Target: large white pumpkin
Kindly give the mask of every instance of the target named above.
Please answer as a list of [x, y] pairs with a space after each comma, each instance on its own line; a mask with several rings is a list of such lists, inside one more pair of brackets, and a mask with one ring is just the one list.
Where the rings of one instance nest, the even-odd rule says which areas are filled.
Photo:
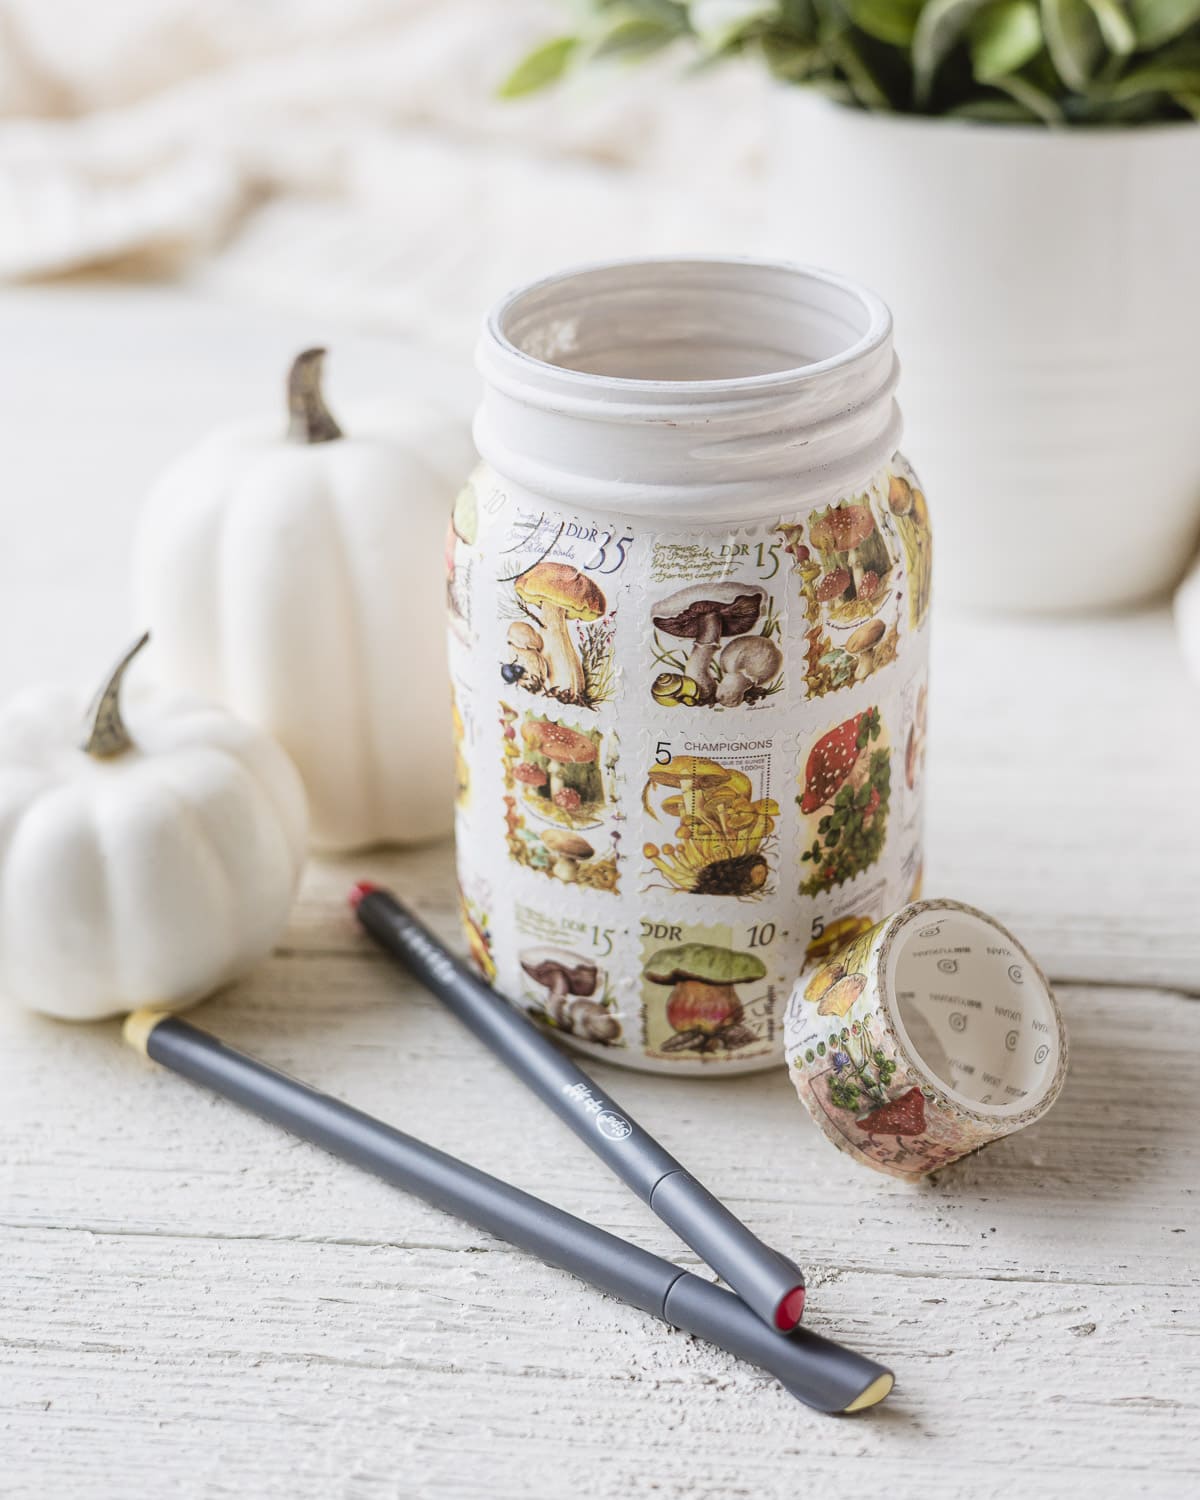
[[220, 708], [136, 693], [122, 706], [117, 695], [132, 652], [122, 661], [85, 720], [75, 694], [51, 687], [26, 693], [0, 712], [0, 998], [68, 1020], [91, 1020], [145, 1006], [173, 1010], [201, 998], [242, 974], [267, 954], [286, 925], [304, 859], [308, 831], [300, 776], [276, 743]]
[[219, 432], [175, 464], [149, 497], [139, 530], [135, 568], [139, 607], [153, 634], [152, 664], [163, 680], [225, 704], [281, 741], [299, 769], [308, 794], [313, 842], [322, 849], [349, 849], [382, 842], [415, 843], [443, 835], [451, 826], [454, 771], [444, 633], [443, 542], [450, 502], [469, 463], [469, 433], [444, 418], [410, 416], [399, 429], [381, 426], [344, 437], [323, 403], [319, 385], [322, 350], [299, 355], [289, 377], [290, 428], [245, 427]]

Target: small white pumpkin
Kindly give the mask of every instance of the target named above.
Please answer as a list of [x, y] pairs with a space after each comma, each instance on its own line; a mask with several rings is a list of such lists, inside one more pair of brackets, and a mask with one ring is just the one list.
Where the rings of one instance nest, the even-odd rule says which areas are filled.
[[89, 712], [80, 735], [80, 703], [70, 692], [49, 688], [26, 693], [0, 712], [0, 996], [23, 1007], [70, 1020], [93, 1020], [148, 1005], [167, 1010], [183, 1007], [235, 979], [269, 952], [286, 924], [303, 863], [308, 828], [301, 780], [283, 751], [263, 733], [215, 707], [131, 694], [127, 707], [120, 703], [122, 677], [146, 637], [116, 667]]
[[302, 774], [308, 797], [314, 845], [327, 850], [424, 841], [446, 834], [452, 822], [454, 769], [444, 631], [445, 581], [441, 562], [447, 513], [467, 461], [467, 432], [442, 418], [411, 419], [406, 434], [381, 428], [345, 438], [324, 404], [320, 388], [322, 349], [299, 354], [288, 377], [289, 430], [243, 426], [218, 433], [176, 463], [151, 493], [139, 528], [135, 568], [139, 605], [154, 638], [151, 658], [162, 679], [229, 707], [279, 740]]

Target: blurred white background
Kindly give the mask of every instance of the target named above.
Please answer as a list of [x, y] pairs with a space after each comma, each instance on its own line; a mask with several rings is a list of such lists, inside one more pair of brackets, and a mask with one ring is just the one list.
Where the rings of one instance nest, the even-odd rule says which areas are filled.
[[0, 275], [29, 278], [92, 268], [190, 276], [209, 291], [332, 315], [466, 349], [485, 303], [508, 285], [571, 260], [658, 250], [755, 247], [764, 206], [759, 186], [765, 70], [725, 67], [665, 90], [660, 80], [683, 70], [673, 57], [642, 69], [602, 68], [548, 96], [505, 104], [495, 88], [529, 45], [564, 27], [564, 8], [539, 0], [108, 0], [5, 0], [0, 7]]

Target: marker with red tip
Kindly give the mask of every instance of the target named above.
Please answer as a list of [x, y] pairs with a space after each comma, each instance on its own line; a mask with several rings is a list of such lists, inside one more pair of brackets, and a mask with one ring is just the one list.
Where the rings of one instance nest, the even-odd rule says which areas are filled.
[[453, 956], [421, 922], [387, 891], [363, 881], [351, 891], [350, 902], [363, 928], [383, 947], [405, 963], [416, 979], [451, 1011], [520, 1078], [735, 1291], [769, 1328], [784, 1333], [794, 1330], [804, 1313], [804, 1279], [795, 1265], [761, 1241], [606, 1093], [597, 1082], [557, 1047], [529, 1020]]
[[779, 1337], [734, 1294], [592, 1224], [579, 1219], [240, 1052], [176, 1016], [142, 1010], [127, 1021], [126, 1039], [152, 1061], [212, 1090], [269, 1121], [449, 1213], [492, 1233], [675, 1327], [689, 1331], [774, 1374], [792, 1395], [821, 1411], [856, 1412], [884, 1400], [895, 1382], [889, 1369], [830, 1340], [800, 1328], [789, 1338]]

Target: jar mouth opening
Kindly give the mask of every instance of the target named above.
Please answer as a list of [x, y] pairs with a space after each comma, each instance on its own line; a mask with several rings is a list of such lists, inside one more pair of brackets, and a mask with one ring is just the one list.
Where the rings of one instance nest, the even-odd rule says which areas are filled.
[[739, 258], [671, 257], [606, 262], [568, 270], [514, 291], [495, 308], [487, 322], [489, 340], [530, 375], [539, 372], [558, 381], [621, 392], [711, 396], [774, 390], [824, 376], [875, 352], [891, 338], [891, 316], [885, 304], [874, 293], [832, 273], [792, 263]]

